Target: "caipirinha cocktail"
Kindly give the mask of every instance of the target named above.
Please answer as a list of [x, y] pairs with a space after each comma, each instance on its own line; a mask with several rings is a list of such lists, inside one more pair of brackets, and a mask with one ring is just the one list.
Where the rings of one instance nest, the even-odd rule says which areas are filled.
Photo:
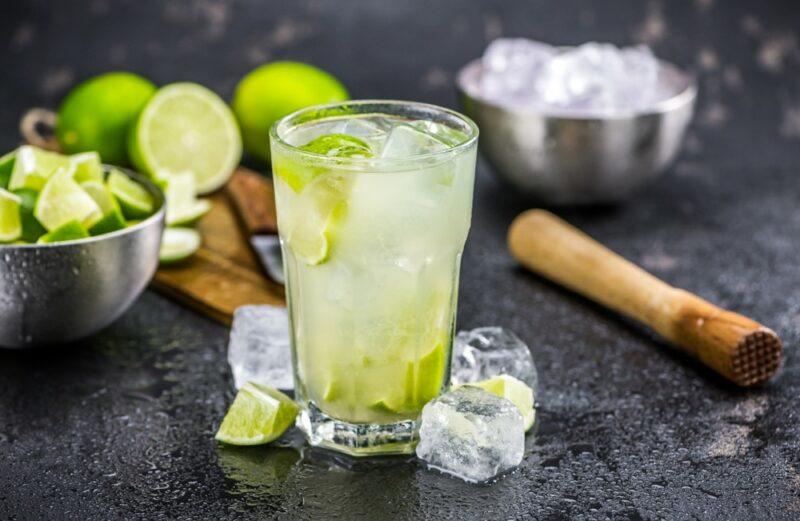
[[475, 124], [456, 113], [430, 105], [396, 102], [355, 102], [332, 106], [312, 108], [290, 115], [272, 128], [271, 147], [279, 227], [283, 250], [293, 345], [296, 396], [303, 409], [300, 422], [312, 442], [357, 454], [411, 451], [416, 437], [416, 421], [424, 404], [437, 395], [449, 382], [449, 365], [457, 296], [460, 259], [470, 223], [477, 135]]

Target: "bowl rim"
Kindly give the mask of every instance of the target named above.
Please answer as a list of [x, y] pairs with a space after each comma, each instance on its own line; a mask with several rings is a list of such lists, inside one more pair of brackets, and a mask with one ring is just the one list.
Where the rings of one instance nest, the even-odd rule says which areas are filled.
[[158, 204], [158, 209], [150, 216], [133, 226], [112, 232], [80, 239], [41, 244], [37, 243], [21, 244], [0, 244], [0, 251], [19, 250], [48, 249], [91, 243], [135, 233], [156, 223], [163, 222], [166, 209], [166, 202], [165, 197], [161, 189], [147, 177], [128, 168], [102, 163], [104, 173], [112, 169], [120, 171], [140, 184], [153, 196]]
[[542, 109], [541, 107], [529, 106], [512, 107], [495, 102], [473, 95], [466, 86], [466, 77], [471, 74], [476, 74], [482, 72], [482, 58], [478, 57], [468, 62], [457, 71], [455, 81], [458, 92], [469, 100], [502, 112], [516, 116], [532, 116], [586, 122], [596, 122], [620, 120], [626, 120], [669, 113], [694, 102], [698, 93], [697, 75], [682, 69], [673, 63], [657, 58], [662, 67], [686, 80], [686, 87], [679, 91], [674, 95], [658, 102], [649, 107], [641, 109], [632, 109], [606, 114], [597, 113], [584, 115], [562, 110]]

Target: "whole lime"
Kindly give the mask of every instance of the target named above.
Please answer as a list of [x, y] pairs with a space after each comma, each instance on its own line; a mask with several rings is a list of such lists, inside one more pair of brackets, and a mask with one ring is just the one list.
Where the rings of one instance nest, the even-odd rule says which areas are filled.
[[237, 85], [232, 104], [233, 109], [241, 128], [246, 151], [265, 160], [269, 161], [269, 143], [268, 132], [271, 125], [285, 115], [311, 105], [343, 101], [349, 98], [347, 90], [337, 79], [328, 73], [309, 64], [287, 61], [279, 61], [260, 66], [246, 75]]
[[147, 79], [129, 72], [111, 72], [91, 78], [76, 86], [66, 97], [60, 106], [56, 128], [56, 136], [63, 151], [69, 154], [88, 151], [97, 151], [105, 163], [124, 165], [129, 164], [126, 148], [128, 131], [148, 100], [156, 93], [156, 86]]

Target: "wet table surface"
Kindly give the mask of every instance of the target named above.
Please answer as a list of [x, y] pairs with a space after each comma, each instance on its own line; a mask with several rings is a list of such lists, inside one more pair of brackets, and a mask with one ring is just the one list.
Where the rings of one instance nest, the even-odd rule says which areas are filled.
[[516, 267], [504, 248], [504, 233], [512, 217], [529, 206], [498, 184], [485, 162], [478, 165], [473, 226], [464, 257], [458, 327], [507, 326], [529, 343], [540, 373], [538, 424], [519, 469], [490, 486], [474, 487], [426, 470], [413, 459], [355, 461], [306, 447], [292, 434], [279, 446], [237, 449], [219, 447], [211, 438], [234, 395], [225, 358], [228, 330], [149, 291], [117, 322], [91, 340], [33, 352], [0, 352], [0, 517], [12, 519], [204, 518], [475, 519], [795, 519], [800, 516], [799, 369], [794, 349], [800, 339], [800, 177], [800, 69], [795, 4], [699, 1], [678, 4], [663, 2], [483, 2], [328, 2], [115, 2], [92, 0], [54, 6], [41, 0], [4, 5], [0, 25], [0, 144], [4, 150], [17, 145], [16, 121], [27, 106], [53, 106], [75, 81], [108, 69], [137, 70], [161, 84], [184, 79], [202, 82], [228, 97], [240, 75], [264, 60], [286, 58], [314, 61], [340, 76], [355, 97], [407, 98], [454, 106], [453, 73], [497, 35], [524, 35], [565, 45], [592, 40], [650, 43], [658, 54], [697, 72], [701, 90], [698, 112], [679, 160], [666, 175], [627, 204], [614, 207], [563, 210], [561, 214], [619, 252], [672, 283], [774, 327], [787, 344], [786, 364], [779, 378], [760, 390], [738, 391], [683, 356], [672, 353], [647, 332]]

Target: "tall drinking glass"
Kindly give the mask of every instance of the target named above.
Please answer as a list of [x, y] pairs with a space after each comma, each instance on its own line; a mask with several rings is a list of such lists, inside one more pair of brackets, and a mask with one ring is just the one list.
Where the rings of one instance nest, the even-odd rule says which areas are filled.
[[470, 225], [478, 129], [471, 120], [451, 110], [420, 103], [389, 101], [356, 101], [305, 109], [285, 117], [273, 126], [270, 133], [273, 172], [291, 328], [296, 397], [302, 408], [299, 423], [310, 442], [354, 455], [412, 453], [417, 440], [418, 420], [422, 407], [449, 385], [450, 362], [461, 255]]

